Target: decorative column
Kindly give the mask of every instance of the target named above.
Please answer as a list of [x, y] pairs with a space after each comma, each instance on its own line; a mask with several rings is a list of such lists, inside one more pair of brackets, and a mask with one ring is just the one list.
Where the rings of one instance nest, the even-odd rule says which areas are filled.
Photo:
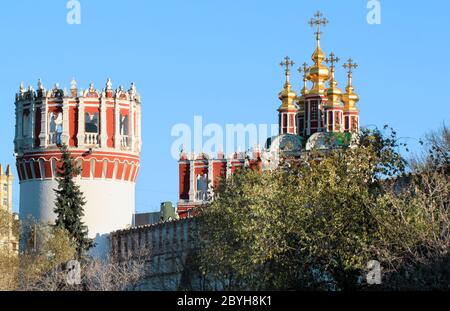
[[208, 199], [212, 199], [214, 194], [214, 165], [214, 161], [212, 157], [213, 156], [211, 156], [208, 161]]
[[101, 97], [100, 110], [100, 147], [102, 148], [106, 148], [107, 146], [107, 125], [106, 108], [107, 110], [106, 103], [106, 94], [107, 93], [103, 92]]
[[84, 97], [79, 97], [78, 108], [78, 125], [77, 144], [79, 148], [80, 148], [84, 147], [85, 139], [85, 116]]
[[61, 143], [64, 144], [69, 145], [69, 99], [66, 97], [65, 96], [63, 100], [62, 113], [63, 121], [62, 128]]
[[136, 150], [135, 141], [136, 140], [135, 133], [135, 102], [134, 100], [130, 100], [129, 104], [130, 106], [129, 115], [130, 125], [130, 146], [129, 146], [132, 152], [133, 152]]
[[43, 94], [42, 98], [41, 115], [41, 131], [39, 136], [40, 142], [40, 147], [45, 149], [48, 145], [48, 101], [44, 94]]
[[34, 96], [33, 98], [30, 105], [30, 114], [29, 123], [30, 121], [29, 127], [30, 135], [28, 144], [30, 148], [34, 148], [35, 142], [34, 137], [35, 139], [35, 108], [36, 104]]
[[189, 200], [190, 202], [194, 202], [195, 200], [195, 192], [196, 194], [195, 185], [195, 162], [193, 159], [196, 157], [194, 156], [192, 157], [194, 158], [189, 161], [190, 165], [189, 167], [190, 171], [190, 181], [189, 196]]
[[121, 148], [120, 139], [121, 139], [120, 130], [120, 107], [119, 102], [117, 97], [115, 98], [114, 109], [114, 127], [115, 125], [114, 134], [114, 148], [119, 149]]

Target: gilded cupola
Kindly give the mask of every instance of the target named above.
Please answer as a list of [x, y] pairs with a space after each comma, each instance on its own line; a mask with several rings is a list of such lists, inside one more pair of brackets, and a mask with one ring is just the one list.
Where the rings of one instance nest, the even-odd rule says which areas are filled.
[[348, 84], [346, 88], [346, 92], [342, 97], [342, 101], [344, 102], [345, 110], [352, 110], [357, 109], [356, 106], [359, 100], [359, 96], [354, 92], [354, 88], [352, 84], [353, 70], [357, 68], [358, 66], [351, 58], [342, 66], [347, 70], [348, 76]]
[[329, 80], [330, 76], [330, 70], [323, 63], [326, 57], [320, 45], [321, 32], [320, 30], [321, 26], [325, 26], [328, 24], [328, 20], [324, 18], [322, 12], [318, 12], [315, 14], [315, 18], [311, 19], [309, 23], [313, 27], [317, 27], [316, 38], [316, 49], [312, 55], [313, 65], [309, 70], [308, 80], [312, 81], [313, 85], [310, 93], [324, 95], [326, 88], [325, 83]]
[[327, 90], [326, 94], [328, 99], [327, 106], [331, 106], [335, 107], [342, 106], [341, 100], [342, 98], [342, 91], [337, 86], [337, 82], [335, 78], [335, 64], [339, 62], [341, 60], [337, 57], [335, 57], [334, 53], [331, 53], [327, 59], [326, 58], [326, 63], [330, 64], [331, 74], [331, 78], [329, 83], [329, 87]]
[[297, 108], [294, 101], [297, 97], [297, 94], [292, 90], [292, 86], [290, 82], [290, 67], [294, 66], [295, 63], [287, 56], [286, 56], [283, 62], [280, 63], [281, 66], [285, 68], [285, 83], [283, 89], [279, 94], [279, 98], [282, 102], [282, 103], [279, 109], [297, 109]]

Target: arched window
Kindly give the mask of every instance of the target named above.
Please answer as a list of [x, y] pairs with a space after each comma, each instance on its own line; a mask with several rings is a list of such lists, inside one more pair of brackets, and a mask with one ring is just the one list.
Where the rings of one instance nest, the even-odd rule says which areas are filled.
[[126, 174], [128, 167], [128, 163], [126, 162], [124, 162], [123, 169], [122, 173], [121, 180], [124, 180], [126, 176]]
[[51, 165], [53, 178], [57, 177], [58, 175], [57, 164], [57, 160], [54, 158], [52, 158], [51, 161]]
[[89, 113], [85, 113], [85, 132], [88, 133], [98, 133], [98, 122], [99, 120], [98, 113], [91, 114]]
[[79, 170], [79, 175], [81, 178], [83, 171], [83, 161], [82, 159], [78, 159], [76, 160], [77, 166], [77, 167]]
[[106, 158], [103, 162], [102, 177], [105, 178], [106, 178], [108, 165], [108, 161]]
[[59, 113], [53, 112], [49, 114], [49, 144], [54, 144], [58, 145], [61, 144], [61, 139], [63, 118], [62, 113], [58, 112]]
[[113, 179], [115, 179], [117, 175], [119, 165], [119, 161], [117, 159], [114, 163]]
[[31, 175], [30, 177], [33, 179], [37, 178], [36, 177], [35, 168], [35, 162], [32, 158], [29, 163], [30, 167]]
[[90, 173], [91, 178], [95, 178], [95, 171], [96, 165], [96, 161], [95, 159], [91, 159], [90, 164], [91, 175]]
[[26, 110], [23, 112], [22, 121], [22, 133], [23, 137], [27, 137], [30, 136], [30, 130], [29, 132], [30, 126], [30, 114], [28, 110]]
[[205, 174], [203, 175], [198, 175], [197, 178], [197, 188], [196, 199], [202, 201], [203, 201], [207, 200], [208, 184], [207, 175]]
[[39, 164], [40, 174], [42, 179], [45, 179], [46, 175], [45, 177], [45, 160], [41, 158], [40, 160], [39, 158]]
[[120, 123], [120, 134], [123, 136], [128, 136], [129, 134], [129, 115], [124, 115], [126, 116], [121, 116]]

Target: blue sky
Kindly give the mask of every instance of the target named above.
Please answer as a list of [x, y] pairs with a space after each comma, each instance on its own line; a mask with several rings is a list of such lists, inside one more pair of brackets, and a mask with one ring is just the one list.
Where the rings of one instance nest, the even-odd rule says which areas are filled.
[[[360, 65], [354, 76], [354, 85], [361, 98], [361, 125], [393, 125], [401, 137], [416, 138], [450, 120], [450, 104], [445, 91], [449, 84], [449, 62], [446, 58], [450, 53], [449, 1], [431, 1], [381, 0], [382, 20], [381, 25], [368, 25], [366, 0], [284, 0], [272, 1], [250, 0], [241, 1], [191, 0], [129, 0], [125, 1], [81, 0], [81, 25], [66, 24], [66, 0], [16, 0], [2, 2], [0, 13], [0, 33], [2, 44], [0, 51], [0, 99], [2, 110], [0, 117], [0, 164], [13, 163], [14, 109], [14, 95], [21, 81], [35, 86], [40, 77], [48, 89], [56, 82], [69, 88], [71, 78], [75, 76], [80, 87], [87, 88], [91, 81], [99, 88], [103, 88], [107, 77], [111, 77], [115, 87], [135, 82], [143, 100], [143, 141], [142, 166], [137, 185], [137, 212], [158, 209], [160, 201], [169, 200], [176, 202], [178, 191], [178, 167], [170, 152], [172, 142], [171, 127], [178, 123], [193, 124], [194, 115], [202, 115], [204, 123], [276, 123], [277, 95], [283, 83], [283, 74], [278, 64], [287, 54], [299, 64], [309, 60], [314, 48], [314, 34], [307, 22], [319, 8], [331, 22], [322, 36], [322, 47], [327, 54], [332, 51], [343, 59], [351, 57]], [[340, 68], [337, 77], [341, 87], [345, 86], [344, 72]], [[19, 192], [16, 182], [14, 201], [17, 212]], [[300, 90], [300, 77], [296, 74], [292, 79]]]

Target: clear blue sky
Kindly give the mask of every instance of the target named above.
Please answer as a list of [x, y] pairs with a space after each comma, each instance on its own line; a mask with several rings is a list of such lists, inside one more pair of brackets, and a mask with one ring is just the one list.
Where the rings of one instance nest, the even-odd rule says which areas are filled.
[[[331, 22], [323, 34], [322, 46], [327, 54], [332, 51], [343, 59], [351, 57], [360, 65], [354, 76], [354, 84], [361, 97], [361, 123], [379, 125], [390, 124], [398, 130], [399, 135], [416, 138], [450, 120], [450, 104], [446, 90], [450, 85], [448, 56], [450, 52], [449, 1], [434, 1], [380, 0], [382, 7], [382, 25], [369, 25], [366, 21], [366, 0], [284, 0], [272, 1], [166, 0], [162, 1], [142, 0], [80, 0], [82, 7], [81, 25], [66, 24], [66, 0], [11, 0], [2, 2], [0, 13], [0, 33], [2, 44], [0, 51], [0, 99], [2, 110], [0, 114], [0, 162], [13, 164], [14, 108], [14, 95], [21, 81], [35, 86], [40, 77], [48, 89], [56, 82], [69, 88], [71, 77], [76, 77], [80, 87], [87, 88], [91, 80], [99, 88], [103, 88], [107, 77], [111, 77], [115, 87], [135, 82], [143, 100], [143, 140], [142, 167], [137, 185], [137, 211], [147, 211], [159, 208], [159, 203], [164, 200], [176, 201], [178, 192], [177, 163], [170, 155], [172, 125], [179, 123], [192, 124], [194, 115], [202, 115], [205, 123], [276, 123], [277, 95], [282, 86], [283, 76], [278, 64], [287, 54], [299, 64], [309, 60], [314, 48], [313, 30], [306, 23], [319, 8]], [[338, 76], [341, 88], [345, 85], [344, 73], [340, 69]], [[18, 186], [16, 182], [14, 202], [16, 212], [18, 208]], [[299, 89], [300, 79], [296, 74], [293, 79]]]

